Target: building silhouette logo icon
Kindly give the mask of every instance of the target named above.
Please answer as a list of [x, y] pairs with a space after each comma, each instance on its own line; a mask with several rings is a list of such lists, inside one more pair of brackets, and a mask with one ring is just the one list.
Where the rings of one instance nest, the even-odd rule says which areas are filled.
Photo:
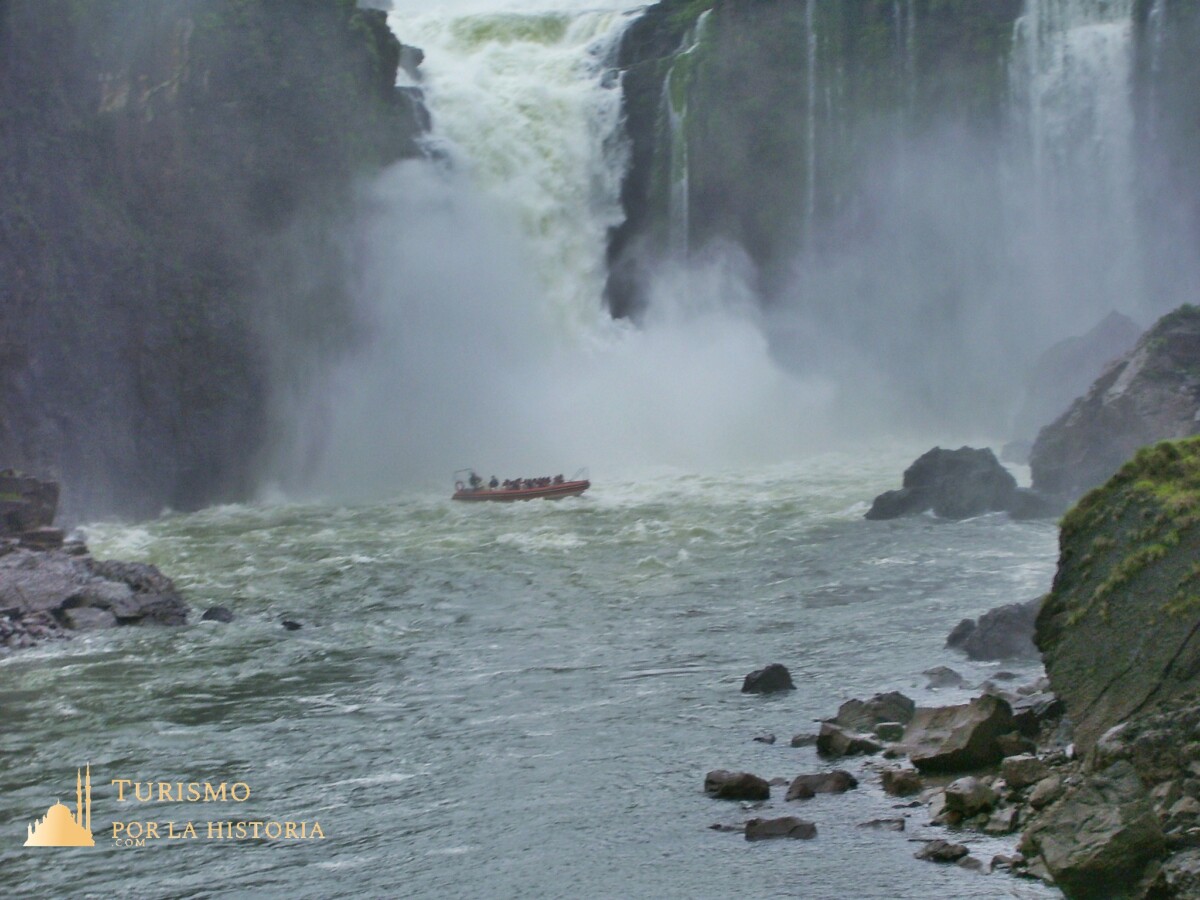
[[57, 802], [49, 808], [45, 816], [28, 826], [28, 836], [24, 846], [95, 846], [91, 828], [91, 785], [89, 764], [86, 771], [86, 777], [77, 769], [77, 784], [76, 809], [74, 815], [66, 805]]

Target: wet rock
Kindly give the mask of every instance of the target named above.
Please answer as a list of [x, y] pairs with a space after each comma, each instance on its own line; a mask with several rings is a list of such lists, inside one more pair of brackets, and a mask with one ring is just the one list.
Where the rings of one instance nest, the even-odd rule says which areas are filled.
[[1010, 604], [996, 608], [985, 613], [976, 620], [963, 619], [947, 638], [946, 647], [963, 651], [971, 659], [985, 661], [1015, 658], [1035, 659], [1039, 656], [1033, 638], [1037, 616], [1043, 599], [1036, 598], [1027, 602]]
[[818, 735], [814, 734], [797, 734], [792, 737], [790, 741], [790, 746], [794, 748], [813, 746], [817, 745]]
[[771, 693], [781, 691], [794, 690], [795, 686], [787, 668], [781, 664], [776, 663], [750, 673], [746, 675], [741, 689], [742, 693]]
[[1153, 883], [1147, 896], [1158, 898], [1193, 898], [1200, 897], [1200, 849], [1188, 849], [1171, 855], [1162, 865]]
[[202, 621], [213, 621], [221, 623], [231, 623], [234, 619], [234, 614], [228, 609], [222, 606], [214, 606], [205, 610], [201, 617]]
[[811, 822], [789, 816], [772, 819], [752, 818], [745, 823], [745, 837], [747, 841], [783, 838], [794, 839], [811, 839], [816, 837], [817, 831], [815, 824]]
[[1060, 775], [1050, 775], [1037, 783], [1029, 798], [1029, 804], [1034, 810], [1039, 810], [1049, 805], [1061, 797], [1065, 790], [1063, 779]]
[[832, 722], [846, 730], [861, 732], [870, 732], [878, 723], [889, 722], [909, 723], [914, 713], [915, 704], [911, 699], [899, 692], [878, 693], [867, 700], [852, 699], [843, 703]]
[[1055, 694], [1047, 692], [1021, 694], [1019, 688], [1017, 697], [1010, 703], [1015, 723], [1022, 734], [1034, 738], [1045, 725], [1059, 720], [1065, 712], [1065, 705]]
[[1132, 765], [1126, 761], [1119, 761], [1071, 790], [1058, 802], [1044, 811], [1023, 836], [1019, 848], [1028, 857], [1039, 856], [1055, 880], [1069, 897], [1101, 897], [1116, 898], [1130, 896], [1148, 863], [1162, 855], [1166, 848], [1165, 838], [1146, 791]]
[[859, 823], [857, 827], [862, 828], [869, 828], [889, 831], [900, 832], [905, 831], [907, 821], [903, 818], [881, 818]]
[[1000, 773], [1008, 786], [1017, 790], [1038, 783], [1049, 775], [1049, 769], [1039, 758], [1031, 754], [1023, 754], [1002, 759]]
[[281, 621], [282, 627], [289, 631], [294, 631], [299, 630], [303, 627], [302, 624], [293, 620], [283, 619]]
[[48, 550], [62, 548], [64, 541], [64, 534], [61, 529], [50, 527], [43, 527], [30, 530], [20, 533], [19, 546], [35, 550]]
[[993, 812], [982, 830], [988, 834], [999, 835], [1010, 834], [1016, 831], [1019, 823], [1019, 810], [1015, 807], [1006, 807]]
[[997, 798], [995, 792], [990, 785], [972, 775], [955, 780], [945, 788], [945, 809], [960, 814], [964, 819], [989, 810], [995, 805]]
[[939, 839], [931, 841], [913, 856], [918, 859], [942, 863], [953, 863], [969, 855], [969, 849], [963, 845], [954, 843]]
[[1023, 735], [1018, 731], [1013, 731], [997, 736], [996, 745], [1002, 757], [1008, 757], [1035, 753], [1037, 749], [1036, 743]]
[[829, 723], [822, 723], [816, 744], [817, 752], [824, 757], [840, 757], [858, 755], [869, 755], [879, 752], [883, 748], [881, 743], [871, 736], [850, 731]]
[[171, 625], [184, 624], [188, 609], [170, 581], [152, 566], [96, 561], [87, 556], [68, 553], [60, 549], [41, 551], [19, 548], [0, 557], [0, 606], [22, 622], [23, 647], [39, 638], [37, 616], [59, 617], [72, 630], [144, 623]]
[[713, 770], [706, 774], [704, 784], [704, 791], [717, 799], [758, 801], [770, 799], [770, 787], [765, 779], [747, 772], [733, 772], [725, 770]]
[[1009, 508], [1017, 488], [1016, 481], [1010, 473], [1002, 467], [991, 450], [963, 447], [958, 450], [947, 450], [935, 447], [917, 459], [904, 473], [902, 489], [879, 495], [866, 515], [867, 519], [888, 519], [931, 511], [940, 518], [963, 519]]
[[919, 793], [924, 789], [924, 783], [916, 770], [910, 769], [888, 768], [881, 771], [881, 783], [885, 792], [894, 796], [907, 796]]
[[60, 613], [60, 618], [66, 627], [75, 630], [101, 629], [116, 627], [118, 623], [115, 616], [108, 610], [85, 607], [64, 608]]
[[858, 780], [846, 770], [835, 770], [827, 773], [811, 774], [797, 776], [790, 784], [785, 799], [789, 801], [803, 799], [810, 799], [818, 793], [840, 793], [858, 787]]
[[961, 868], [971, 871], [982, 872], [984, 867], [982, 861], [972, 856], [968, 855], [956, 861], [956, 865]]
[[904, 746], [913, 764], [923, 772], [951, 772], [977, 769], [999, 762], [1003, 755], [997, 743], [997, 738], [1013, 729], [1011, 710], [1007, 702], [997, 697], [986, 695], [963, 705], [935, 708], [918, 708], [905, 733]]
[[871, 732], [882, 741], [895, 742], [902, 740], [905, 728], [904, 724], [897, 722], [882, 722], [875, 725]]
[[[964, 686], [965, 680], [961, 674], [951, 668], [944, 666], [939, 666], [923, 671], [928, 678], [928, 688], [956, 688]], [[964, 620], [965, 623], [973, 620]]]

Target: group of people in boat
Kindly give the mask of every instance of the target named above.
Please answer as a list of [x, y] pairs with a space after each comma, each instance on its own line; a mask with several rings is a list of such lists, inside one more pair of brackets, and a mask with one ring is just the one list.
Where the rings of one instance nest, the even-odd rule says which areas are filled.
[[[487, 483], [487, 488], [491, 490], [501, 489], [506, 490], [516, 490], [537, 488], [563, 484], [565, 480], [561, 473], [552, 477], [506, 479], [501, 483], [494, 474]], [[469, 480], [470, 488], [476, 491], [484, 489], [484, 480], [472, 471]]]

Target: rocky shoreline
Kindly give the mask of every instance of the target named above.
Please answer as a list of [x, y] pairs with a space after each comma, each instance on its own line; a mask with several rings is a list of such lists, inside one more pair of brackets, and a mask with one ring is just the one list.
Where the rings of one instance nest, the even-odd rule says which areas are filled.
[[[955, 626], [946, 644], [974, 659], [1028, 659], [1040, 651], [1047, 675], [1010, 691], [989, 680], [967, 704], [920, 708], [909, 698], [896, 692], [846, 702], [812, 734], [796, 735], [792, 747], [813, 746], [826, 765], [853, 766], [771, 782], [749, 772], [714, 770], [705, 775], [704, 788], [711, 797], [752, 803], [753, 819], [713, 827], [752, 839], [817, 837], [820, 824], [790, 815], [767, 818], [777, 808], [771, 787], [788, 785], [781, 802], [789, 805], [827, 791], [872, 790], [897, 798], [895, 817], [860, 824], [905, 833], [910, 822], [945, 832], [924, 842], [916, 858], [1043, 880], [1073, 899], [1138, 900], [1200, 897], [1200, 624], [1200, 563], [1200, 437], [1144, 447], [1105, 484], [1082, 499], [1061, 522], [1059, 565], [1050, 594], [1035, 601], [1009, 605]], [[790, 674], [777, 663], [746, 676], [745, 692], [792, 689]], [[985, 835], [1011, 839], [1011, 852], [975, 858], [971, 845]], [[963, 679], [945, 665], [926, 671], [931, 687], [962, 687]]]
[[53, 527], [58, 495], [58, 484], [20, 475], [10, 470], [0, 476], [0, 599], [0, 652], [29, 648], [44, 641], [67, 639], [77, 632], [143, 624], [185, 625], [189, 609], [171, 580], [150, 564], [96, 560], [82, 540], [66, 540], [61, 530]]

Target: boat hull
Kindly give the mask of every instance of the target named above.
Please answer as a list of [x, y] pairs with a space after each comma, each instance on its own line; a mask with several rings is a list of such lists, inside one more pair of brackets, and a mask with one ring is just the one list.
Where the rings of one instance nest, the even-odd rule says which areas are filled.
[[580, 495], [590, 487], [590, 480], [580, 480], [548, 485], [543, 487], [512, 489], [497, 489], [481, 488], [477, 490], [465, 489], [457, 490], [451, 497], [455, 500], [473, 502], [510, 502], [535, 499], [560, 499], [564, 497]]

